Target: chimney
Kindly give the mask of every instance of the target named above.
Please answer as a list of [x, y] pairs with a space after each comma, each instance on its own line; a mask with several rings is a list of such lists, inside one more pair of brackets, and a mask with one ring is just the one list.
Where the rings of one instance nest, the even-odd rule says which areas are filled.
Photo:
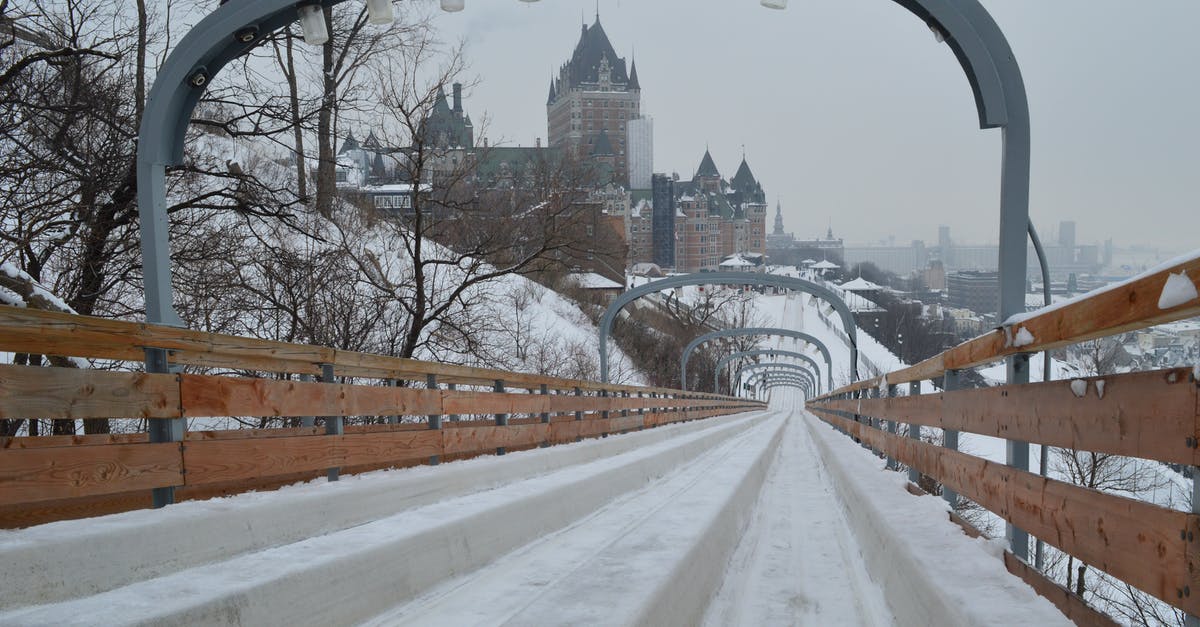
[[536, 139], [536, 144], [535, 144], [537, 148], [541, 148], [542, 146], [541, 138], [539, 137], [537, 138]]
[[452, 84], [453, 92], [453, 111], [456, 113], [462, 113], [462, 104], [461, 100], [462, 92], [462, 84], [457, 82]]

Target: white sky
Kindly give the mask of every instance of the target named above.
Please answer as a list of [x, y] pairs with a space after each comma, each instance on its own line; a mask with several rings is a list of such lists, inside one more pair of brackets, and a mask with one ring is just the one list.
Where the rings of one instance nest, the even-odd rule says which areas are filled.
[[[773, 202], [782, 198], [786, 228], [801, 237], [823, 233], [827, 224], [850, 242], [936, 240], [936, 225], [948, 223], [957, 242], [993, 242], [998, 221], [1000, 131], [980, 131], [970, 87], [949, 48], [936, 42], [926, 26], [897, 4], [883, 0], [792, 0], [788, 11], [768, 11], [755, 0], [600, 0], [600, 20], [619, 54], [636, 57], [644, 112], [655, 118], [655, 170], [691, 176], [708, 144], [723, 175], [733, 175], [744, 143], [750, 165]], [[1059, 220], [1076, 219], [1080, 244], [1112, 237], [1119, 246], [1142, 243], [1180, 251], [1200, 247], [1195, 228], [1180, 227], [1200, 206], [1200, 36], [1200, 2], [1193, 0], [982, 0], [1010, 40], [1025, 77], [1033, 125], [1031, 213], [1045, 240], [1053, 239]], [[447, 39], [466, 38], [471, 72], [483, 81], [464, 102], [473, 119], [490, 118], [489, 135], [510, 145], [529, 145], [546, 135], [545, 101], [549, 79], [569, 57], [579, 36], [581, 18], [594, 21], [595, 0], [549, 0], [528, 4], [510, 0], [467, 0], [466, 11], [436, 16]]]

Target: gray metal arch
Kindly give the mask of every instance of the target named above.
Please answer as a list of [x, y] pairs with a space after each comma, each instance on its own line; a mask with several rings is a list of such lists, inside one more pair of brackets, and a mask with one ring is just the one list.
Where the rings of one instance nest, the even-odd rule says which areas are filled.
[[780, 376], [790, 376], [799, 378], [808, 381], [816, 389], [816, 383], [815, 376], [806, 370], [800, 369], [780, 369], [774, 370], [760, 369], [745, 375], [744, 381], [752, 383], [765, 378], [770, 378]]
[[747, 380], [752, 386], [759, 383], [770, 380], [777, 380], [783, 378], [790, 378], [803, 382], [809, 387], [811, 396], [816, 394], [810, 391], [816, 386], [811, 377], [802, 376], [798, 373], [792, 373], [785, 371], [760, 371], [751, 374], [749, 379]]
[[686, 390], [686, 381], [687, 365], [691, 354], [698, 346], [710, 340], [727, 337], [736, 337], [752, 335], [772, 335], [790, 337], [806, 341], [816, 346], [826, 361], [827, 389], [833, 390], [832, 369], [832, 362], [830, 352], [823, 342], [810, 334], [788, 329], [768, 327], [750, 327], [748, 328], [719, 330], [704, 334], [696, 338], [686, 346], [682, 354], [681, 363], [681, 389]]
[[[757, 350], [741, 351], [732, 353], [722, 358], [718, 362], [714, 370], [714, 391], [717, 386], [721, 369], [731, 360], [741, 357], [750, 357], [768, 355], [795, 358], [804, 361], [812, 366], [813, 372], [817, 374], [817, 382], [819, 388], [820, 380], [820, 370], [817, 362], [807, 355], [794, 351], [779, 349], [755, 349]], [[821, 392], [818, 388], [817, 393]]]
[[738, 272], [716, 272], [712, 273], [696, 273], [660, 279], [626, 291], [614, 299], [601, 318], [598, 334], [602, 381], [608, 382], [607, 341], [617, 315], [624, 306], [646, 295], [677, 287], [696, 285], [745, 285], [778, 287], [808, 293], [825, 300], [839, 313], [844, 329], [851, 343], [851, 375], [853, 380], [857, 380], [857, 327], [850, 309], [836, 292], [822, 285], [803, 279], [778, 275]]
[[793, 377], [777, 377], [763, 380], [758, 383], [756, 387], [759, 392], [775, 387], [785, 386], [798, 388], [803, 391], [809, 396], [814, 396], [809, 383], [802, 379]]
[[[225, 65], [261, 43], [275, 31], [298, 19], [297, 0], [240, 0], [222, 4], [190, 30], [173, 49], [157, 75], [147, 99], [139, 132], [137, 151], [138, 204], [141, 227], [147, 321], [152, 323], [181, 324], [172, 306], [165, 172], [167, 166], [182, 165], [185, 134], [194, 109], [209, 83]], [[321, 0], [315, 4], [333, 6], [345, 0]]]
[[738, 370], [734, 378], [740, 381], [744, 375], [748, 379], [766, 373], [789, 373], [798, 374], [807, 378], [811, 378], [815, 386], [817, 382], [817, 375], [812, 372], [808, 367], [803, 365], [784, 362], [771, 362], [767, 363], [762, 363], [750, 364]]

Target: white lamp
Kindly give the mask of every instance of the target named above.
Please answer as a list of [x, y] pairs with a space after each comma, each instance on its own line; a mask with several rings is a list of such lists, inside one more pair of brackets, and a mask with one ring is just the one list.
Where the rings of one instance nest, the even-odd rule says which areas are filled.
[[465, 5], [465, 0], [441, 0], [441, 7], [444, 11], [451, 12], [455, 12], [462, 11]]
[[786, 9], [787, 5], [787, 0], [761, 0], [761, 5], [768, 8], [781, 10]]
[[366, 3], [370, 24], [382, 25], [391, 24], [394, 20], [394, 9], [391, 0], [367, 0]]
[[318, 4], [306, 4], [298, 7], [299, 18], [305, 43], [315, 46], [322, 45], [328, 41], [329, 37], [324, 18], [322, 6]]

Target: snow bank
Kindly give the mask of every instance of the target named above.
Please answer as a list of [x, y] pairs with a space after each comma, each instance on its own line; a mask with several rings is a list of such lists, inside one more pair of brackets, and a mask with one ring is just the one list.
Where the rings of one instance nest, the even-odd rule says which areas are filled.
[[889, 604], [900, 625], [1068, 625], [1072, 624], [1049, 601], [1036, 595], [1030, 587], [1007, 572], [1002, 560], [1003, 545], [993, 541], [969, 538], [947, 518], [948, 505], [936, 496], [914, 497], [904, 489], [906, 479], [902, 474], [882, 470], [882, 461], [810, 414], [804, 416], [842, 502], [874, 579], [884, 586]]

